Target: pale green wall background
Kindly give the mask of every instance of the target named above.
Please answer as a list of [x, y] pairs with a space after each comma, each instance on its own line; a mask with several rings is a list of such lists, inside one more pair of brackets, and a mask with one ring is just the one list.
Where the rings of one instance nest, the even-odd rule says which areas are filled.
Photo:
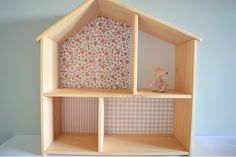
[[[124, 2], [142, 11], [203, 37], [203, 42], [199, 43], [198, 52], [197, 89], [197, 103], [195, 117], [195, 135], [236, 135], [236, 95], [236, 38], [236, 0], [121, 0]], [[83, 0], [0, 0], [0, 143], [6, 140], [10, 137], [16, 134], [40, 134], [39, 82], [39, 44], [35, 42], [35, 37], [46, 28], [73, 8], [80, 4]]]

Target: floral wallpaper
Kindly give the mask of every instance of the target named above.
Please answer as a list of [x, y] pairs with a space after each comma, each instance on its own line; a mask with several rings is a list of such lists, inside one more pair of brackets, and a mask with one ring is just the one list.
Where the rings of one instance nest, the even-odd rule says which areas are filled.
[[60, 86], [63, 88], [116, 88], [114, 89], [123, 88], [130, 88], [130, 51], [129, 47], [130, 43], [130, 27], [126, 25], [114, 20], [104, 16], [99, 16], [92, 21], [86, 25], [78, 32], [74, 34], [60, 44], [60, 49], [61, 53], [60, 58]]

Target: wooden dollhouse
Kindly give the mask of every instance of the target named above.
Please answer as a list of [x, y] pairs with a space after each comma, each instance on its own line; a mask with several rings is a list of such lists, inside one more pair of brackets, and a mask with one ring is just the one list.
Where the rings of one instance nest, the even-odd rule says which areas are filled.
[[[192, 123], [195, 100], [195, 80], [196, 64], [197, 42], [201, 40], [199, 37], [142, 13], [115, 0], [87, 0], [36, 38], [41, 46], [41, 140], [42, 154], [73, 155], [190, 155], [193, 130]], [[161, 66], [169, 71], [170, 77], [168, 81], [169, 89], [164, 93], [151, 92], [149, 84], [152, 75], [151, 70], [156, 66]]]

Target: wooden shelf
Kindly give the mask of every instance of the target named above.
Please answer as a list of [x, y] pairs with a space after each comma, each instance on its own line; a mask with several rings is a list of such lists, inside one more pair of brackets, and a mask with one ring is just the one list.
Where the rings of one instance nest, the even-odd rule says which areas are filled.
[[57, 89], [44, 93], [44, 96], [53, 97], [134, 97], [153, 98], [192, 98], [192, 96], [191, 94], [187, 94], [180, 92], [172, 90], [167, 91], [164, 93], [153, 92], [150, 90], [142, 89], [138, 90], [137, 94], [135, 95], [134, 95], [128, 90], [116, 89]]
[[129, 97], [129, 96], [131, 97], [132, 95], [130, 91], [131, 90], [121, 89], [75, 89], [63, 88], [61, 89], [57, 89], [44, 93], [44, 96], [53, 97]]
[[149, 135], [105, 135], [103, 153], [110, 155], [189, 155], [189, 152], [171, 135], [167, 136]]
[[190, 94], [188, 94], [181, 92], [173, 90], [167, 90], [165, 93], [153, 92], [151, 90], [147, 89], [138, 89], [137, 96], [149, 98], [192, 98], [192, 95]]
[[97, 143], [98, 139], [96, 134], [79, 134], [65, 133], [67, 134], [62, 134], [58, 136], [48, 148], [46, 151], [46, 154], [71, 155], [77, 154], [84, 155], [88, 155], [97, 154], [98, 147], [96, 146], [98, 145]]

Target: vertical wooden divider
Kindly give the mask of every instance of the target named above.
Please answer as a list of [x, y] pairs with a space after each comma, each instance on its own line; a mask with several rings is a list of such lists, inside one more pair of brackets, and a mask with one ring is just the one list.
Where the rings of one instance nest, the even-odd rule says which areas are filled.
[[103, 151], [104, 135], [104, 98], [100, 97], [99, 100], [99, 104], [97, 105], [99, 105], [98, 109], [99, 107], [98, 112], [99, 112], [98, 115], [98, 152], [102, 152]]
[[178, 45], [177, 44], [176, 51], [176, 89], [179, 91], [186, 92], [184, 93], [192, 94], [192, 99], [175, 99], [174, 114], [174, 135], [178, 140], [190, 153], [191, 155], [191, 146], [193, 135], [193, 124], [195, 100], [195, 90], [196, 65], [197, 41], [195, 40], [191, 40]]
[[138, 15], [134, 14], [132, 23], [131, 32], [131, 73], [132, 71], [131, 78], [131, 91], [133, 95], [137, 94], [137, 68], [138, 62], [137, 64], [138, 60]]

